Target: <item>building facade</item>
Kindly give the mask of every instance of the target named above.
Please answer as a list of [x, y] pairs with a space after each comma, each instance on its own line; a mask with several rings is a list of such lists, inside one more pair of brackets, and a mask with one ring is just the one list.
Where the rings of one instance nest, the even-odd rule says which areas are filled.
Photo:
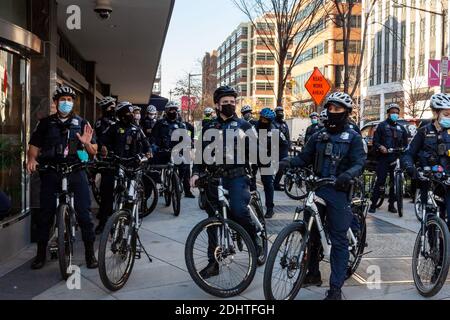
[[[276, 41], [275, 24], [268, 24], [262, 21], [257, 23], [257, 28], [250, 22], [240, 24], [222, 44], [218, 49], [217, 68], [217, 77], [218, 85], [229, 85], [234, 87], [238, 90], [239, 94], [238, 102], [239, 106], [247, 104], [252, 105], [256, 111], [266, 107], [276, 107], [276, 92], [278, 84], [278, 69], [273, 55], [266, 45], [276, 46]], [[283, 105], [289, 107], [291, 103], [291, 91], [287, 88], [285, 93]], [[261, 36], [262, 32], [266, 35]]]
[[[114, 11], [109, 21], [100, 20], [94, 11], [95, 2], [80, 2], [77, 7], [82, 17], [79, 29], [69, 29], [67, 8], [74, 3], [69, 0], [1, 0], [0, 5], [0, 191], [5, 192], [12, 202], [12, 209], [0, 217], [0, 263], [17, 253], [33, 241], [35, 212], [39, 209], [39, 175], [28, 175], [24, 169], [27, 160], [26, 153], [31, 133], [39, 120], [57, 111], [51, 97], [58, 86], [63, 84], [71, 87], [78, 93], [74, 111], [92, 123], [101, 114], [96, 105], [96, 101], [106, 95], [113, 95], [122, 100], [128, 100], [136, 104], [148, 102], [175, 0], [168, 0], [128, 7], [126, 1], [114, 1]], [[143, 28], [139, 23], [143, 14], [155, 24], [153, 28]], [[131, 41], [131, 35], [152, 40], [145, 44], [141, 41]], [[125, 45], [129, 51], [121, 50]]]
[[[343, 89], [344, 73], [344, 61], [342, 27], [339, 27], [336, 9], [332, 9], [331, 13], [334, 17], [329, 17], [324, 10], [316, 14], [316, 18], [313, 25], [314, 32], [296, 61], [292, 73], [292, 77], [294, 81], [293, 94], [295, 100], [294, 105], [294, 111], [299, 115], [305, 116], [314, 109], [311, 97], [305, 88], [305, 84], [310, 77], [316, 66], [329, 82], [332, 91]], [[349, 47], [349, 63], [351, 76], [355, 74], [354, 67], [359, 64], [361, 48], [361, 3], [355, 3], [352, 12], [353, 15], [352, 20]], [[306, 3], [299, 15], [300, 17], [307, 13], [309, 9]], [[350, 78], [350, 88], [354, 82], [355, 78]], [[358, 90], [355, 96], [359, 94]]]
[[202, 61], [202, 101], [201, 105], [205, 106], [213, 106], [214, 102], [213, 101], [213, 96], [214, 92], [217, 87], [217, 59], [218, 57], [216, 49], [211, 52], [212, 53], [207, 52], [204, 57]]
[[152, 94], [154, 94], [160, 96], [162, 91], [161, 84], [161, 65], [159, 65], [154, 82], [153, 87]]
[[[429, 117], [428, 100], [432, 94], [440, 92], [440, 87], [428, 87], [428, 60], [433, 59], [440, 60], [442, 48], [442, 15], [417, 10], [416, 8], [440, 13], [444, 10], [448, 10], [449, 1], [406, 0], [400, 0], [396, 6], [392, 1], [382, 0], [377, 2], [371, 14], [367, 28], [368, 36], [366, 51], [363, 62], [363, 69], [361, 83], [362, 109], [363, 121], [367, 122], [386, 118], [386, 106], [394, 101], [402, 107], [402, 116], [406, 118], [420, 118]], [[445, 36], [445, 55], [448, 56], [448, 32]], [[368, 6], [370, 1], [364, 0], [363, 5], [363, 11]], [[448, 19], [444, 30], [449, 30]]]

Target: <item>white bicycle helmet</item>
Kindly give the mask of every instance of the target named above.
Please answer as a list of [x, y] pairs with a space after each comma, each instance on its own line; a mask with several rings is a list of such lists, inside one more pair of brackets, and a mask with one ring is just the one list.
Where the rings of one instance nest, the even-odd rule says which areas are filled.
[[433, 109], [450, 109], [450, 100], [448, 95], [444, 93], [439, 93], [433, 95], [430, 100], [430, 107]]
[[400, 106], [396, 103], [390, 103], [387, 108], [387, 112], [388, 112], [392, 109], [397, 109], [400, 113]]
[[107, 96], [100, 100], [99, 99], [98, 106], [102, 108], [106, 108], [112, 105], [115, 105], [116, 101], [115, 99], [109, 96]]
[[325, 104], [325, 109], [329, 103], [336, 103], [341, 105], [346, 108], [351, 112], [353, 108], [353, 101], [351, 97], [347, 94], [342, 92], [337, 92], [330, 94], [327, 98]]
[[252, 107], [249, 105], [244, 105], [241, 109], [241, 113], [243, 114], [247, 112], [252, 112]]
[[133, 112], [134, 108], [132, 104], [130, 102], [126, 101], [122, 102], [120, 102], [116, 107], [116, 112], [119, 112], [125, 108], [127, 108], [129, 112]]
[[323, 123], [323, 122], [328, 120], [328, 114], [327, 109], [323, 109], [325, 110], [322, 110], [319, 117], [321, 122]]
[[61, 97], [66, 96], [70, 96], [74, 99], [76, 98], [76, 94], [74, 90], [71, 88], [67, 86], [62, 86], [58, 88], [57, 88], [53, 95], [53, 100], [57, 100]]
[[213, 114], [214, 110], [212, 108], [208, 107], [206, 109], [205, 107], [204, 114], [204, 115], [208, 116]]
[[275, 112], [279, 112], [279, 111], [283, 112], [284, 110], [282, 106], [277, 106], [274, 110]]
[[147, 108], [147, 112], [150, 113], [156, 113], [157, 111], [156, 107], [153, 105], [149, 105]]
[[166, 104], [165, 109], [168, 110], [166, 109], [176, 108], [177, 110], [177, 112], [180, 108], [179, 106], [176, 102], [170, 101]]

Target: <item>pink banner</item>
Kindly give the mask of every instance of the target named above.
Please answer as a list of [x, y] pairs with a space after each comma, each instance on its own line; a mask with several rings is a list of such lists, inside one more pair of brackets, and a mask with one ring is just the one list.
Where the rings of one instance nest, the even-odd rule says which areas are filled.
[[[441, 61], [439, 60], [429, 60], [428, 77], [428, 85], [429, 87], [440, 86], [441, 82], [440, 77], [440, 67]], [[450, 78], [448, 77], [447, 77], [445, 85], [446, 87], [450, 87]], [[450, 70], [450, 64], [449, 66], [449, 72]]]

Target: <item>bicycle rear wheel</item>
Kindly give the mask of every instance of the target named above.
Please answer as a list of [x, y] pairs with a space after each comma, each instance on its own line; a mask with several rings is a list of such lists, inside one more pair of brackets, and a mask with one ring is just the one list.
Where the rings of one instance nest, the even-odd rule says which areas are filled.
[[122, 288], [126, 283], [130, 275], [134, 265], [136, 250], [136, 246], [137, 236], [135, 230], [131, 227], [132, 223], [132, 217], [128, 211], [118, 211], [109, 219], [101, 236], [99, 247], [99, 272], [102, 283], [108, 289], [112, 291], [116, 291]]
[[181, 200], [181, 195], [180, 180], [177, 173], [174, 171], [171, 178], [172, 178], [171, 186], [172, 188], [171, 193], [171, 197], [172, 205], [174, 213], [174, 216], [179, 216], [180, 212]]
[[63, 279], [67, 280], [72, 273], [71, 267], [72, 263], [73, 251], [73, 240], [72, 234], [73, 222], [71, 222], [71, 210], [67, 204], [63, 204], [59, 206], [57, 213], [58, 240], [58, 256], [60, 272]]
[[309, 258], [309, 242], [305, 243], [305, 235], [306, 231], [303, 223], [295, 222], [282, 229], [272, 246], [266, 264], [263, 283], [264, 295], [267, 300], [293, 300], [297, 295], [301, 288], [306, 275]]
[[397, 209], [399, 217], [402, 217], [403, 215], [403, 182], [402, 175], [401, 173], [397, 173], [394, 178], [396, 198], [397, 205]]
[[[414, 282], [417, 289], [422, 296], [427, 297], [432, 297], [440, 291], [446, 280], [448, 274], [450, 261], [450, 237], [448, 228], [444, 221], [437, 216], [433, 216], [426, 221], [425, 234], [419, 233], [416, 239], [412, 260], [412, 269]], [[422, 252], [422, 246], [424, 249]]]
[[352, 231], [358, 243], [354, 244], [350, 243], [351, 247], [347, 272], [346, 279], [350, 278], [356, 271], [359, 266], [366, 247], [367, 230], [366, 225], [365, 213], [365, 209], [363, 205], [359, 206], [352, 206], [353, 216]]
[[[229, 220], [220, 221], [218, 218], [209, 218], [196, 225], [190, 233], [186, 242], [185, 251], [185, 260], [188, 271], [195, 283], [206, 292], [212, 295], [223, 298], [236, 296], [243, 292], [251, 283], [255, 275], [256, 269], [256, 252], [254, 244], [247, 232], [239, 225], [233, 221]], [[213, 263], [216, 268], [217, 273], [206, 278], [202, 272], [206, 266]]]

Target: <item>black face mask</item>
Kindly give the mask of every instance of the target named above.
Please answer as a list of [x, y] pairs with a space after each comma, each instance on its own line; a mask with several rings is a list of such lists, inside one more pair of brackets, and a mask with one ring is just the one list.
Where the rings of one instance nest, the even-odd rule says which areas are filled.
[[111, 118], [115, 117], [115, 110], [108, 110], [110, 111], [105, 111], [104, 113], [105, 117]]
[[348, 112], [334, 113], [328, 112], [328, 119], [325, 123], [325, 126], [330, 133], [338, 133], [343, 131], [348, 122]]
[[232, 117], [235, 113], [235, 106], [231, 104], [226, 104], [228, 105], [222, 105], [221, 108], [222, 110], [219, 112], [222, 114], [227, 118], [228, 118]]
[[284, 120], [284, 114], [277, 114], [276, 117], [277, 120], [280, 121]]
[[168, 112], [167, 114], [167, 118], [172, 121], [176, 119], [177, 117], [177, 113], [175, 112]]
[[270, 127], [270, 123], [265, 123], [261, 121], [259, 123], [259, 128], [262, 129], [269, 129]]
[[123, 115], [120, 119], [125, 125], [129, 125], [133, 123], [134, 121], [134, 115], [132, 114], [125, 114], [127, 115]]

